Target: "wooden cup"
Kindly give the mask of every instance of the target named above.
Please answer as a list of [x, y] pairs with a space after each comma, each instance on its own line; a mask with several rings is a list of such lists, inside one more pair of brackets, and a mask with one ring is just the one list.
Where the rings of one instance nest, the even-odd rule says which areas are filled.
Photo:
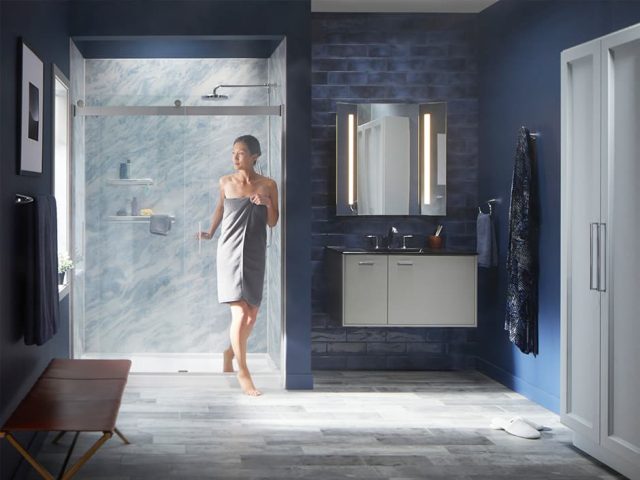
[[443, 237], [441, 236], [429, 235], [427, 238], [427, 244], [429, 248], [434, 249], [438, 249], [442, 248], [443, 244]]

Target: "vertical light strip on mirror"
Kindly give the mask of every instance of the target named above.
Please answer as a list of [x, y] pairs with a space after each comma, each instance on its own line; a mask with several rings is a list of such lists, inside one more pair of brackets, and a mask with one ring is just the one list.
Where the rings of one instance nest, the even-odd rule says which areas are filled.
[[424, 114], [423, 119], [423, 146], [424, 150], [423, 153], [423, 204], [429, 205], [431, 197], [431, 114]]
[[349, 114], [348, 117], [348, 205], [355, 205], [355, 134], [355, 114]]

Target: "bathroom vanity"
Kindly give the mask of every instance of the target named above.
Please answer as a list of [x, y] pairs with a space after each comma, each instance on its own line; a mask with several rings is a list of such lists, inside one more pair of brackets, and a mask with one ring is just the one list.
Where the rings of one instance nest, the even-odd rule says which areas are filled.
[[368, 326], [477, 327], [476, 303], [477, 281], [477, 256], [475, 252], [420, 249], [369, 250], [340, 247], [326, 247], [327, 272], [329, 288], [329, 313], [335, 321], [339, 321], [345, 326]]

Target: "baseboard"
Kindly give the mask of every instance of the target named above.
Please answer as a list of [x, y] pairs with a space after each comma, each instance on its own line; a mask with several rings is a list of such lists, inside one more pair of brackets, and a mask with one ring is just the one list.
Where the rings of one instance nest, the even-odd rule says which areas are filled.
[[313, 390], [313, 376], [311, 373], [307, 374], [288, 374], [287, 372], [285, 382], [285, 388], [288, 390]]
[[497, 366], [480, 358], [476, 358], [476, 369], [518, 393], [552, 411], [559, 414], [560, 408], [560, 401], [559, 397], [554, 396]]

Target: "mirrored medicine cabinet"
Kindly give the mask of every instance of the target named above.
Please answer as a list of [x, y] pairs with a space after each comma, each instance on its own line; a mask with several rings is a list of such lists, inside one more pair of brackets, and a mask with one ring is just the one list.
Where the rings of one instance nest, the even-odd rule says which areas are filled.
[[447, 134], [445, 101], [436, 103], [412, 104], [395, 103], [337, 104], [336, 129], [337, 142], [336, 159], [336, 199], [337, 215], [348, 216], [383, 215], [446, 215], [446, 150]]

